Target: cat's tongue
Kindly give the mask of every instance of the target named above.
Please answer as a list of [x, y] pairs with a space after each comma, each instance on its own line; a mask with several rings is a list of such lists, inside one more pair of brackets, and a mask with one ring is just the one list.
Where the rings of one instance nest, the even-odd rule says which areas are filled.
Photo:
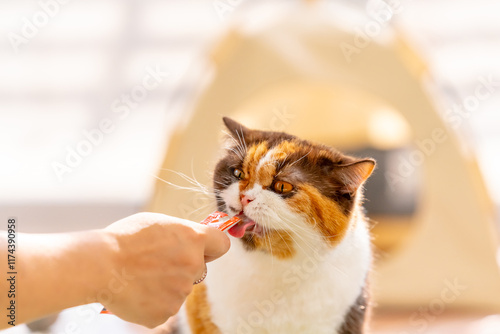
[[229, 234], [234, 237], [238, 238], [242, 238], [246, 231], [248, 229], [254, 226], [255, 226], [255, 222], [250, 220], [246, 221], [243, 221], [231, 227], [228, 231]]

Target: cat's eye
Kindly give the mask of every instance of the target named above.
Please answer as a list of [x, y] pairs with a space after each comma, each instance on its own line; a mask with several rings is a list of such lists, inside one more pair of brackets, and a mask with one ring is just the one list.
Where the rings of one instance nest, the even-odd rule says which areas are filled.
[[233, 173], [235, 177], [241, 180], [244, 179], [244, 173], [239, 169], [234, 169]]
[[281, 181], [276, 181], [273, 186], [274, 191], [280, 194], [288, 193], [289, 192], [293, 190], [293, 185], [287, 182]]

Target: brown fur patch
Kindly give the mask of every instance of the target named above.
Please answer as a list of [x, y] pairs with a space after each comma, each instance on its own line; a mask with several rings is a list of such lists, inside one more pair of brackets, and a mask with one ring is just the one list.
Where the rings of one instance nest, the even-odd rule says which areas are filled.
[[298, 213], [305, 213], [310, 224], [319, 230], [331, 245], [337, 244], [344, 236], [349, 226], [349, 217], [345, 215], [342, 209], [333, 201], [322, 194], [314, 187], [308, 184], [302, 184], [300, 188], [295, 196], [291, 197], [288, 201], [290, 208]]
[[192, 291], [186, 301], [186, 309], [188, 321], [192, 334], [220, 334], [220, 331], [216, 325], [212, 322], [210, 306], [206, 296], [206, 286], [203, 282], [194, 286]]

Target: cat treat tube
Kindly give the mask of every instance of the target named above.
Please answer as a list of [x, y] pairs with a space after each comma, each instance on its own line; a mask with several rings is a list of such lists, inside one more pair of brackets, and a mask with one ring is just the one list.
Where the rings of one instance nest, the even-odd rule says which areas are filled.
[[[242, 220], [235, 216], [232, 217], [223, 212], [215, 211], [202, 221], [200, 222], [201, 224], [217, 228], [221, 231], [225, 231], [234, 226]], [[99, 314], [114, 314], [109, 311], [104, 307]]]
[[227, 230], [241, 221], [241, 219], [235, 216], [231, 217], [225, 213], [219, 211], [215, 211], [202, 221], [201, 224], [211, 226], [216, 228], [220, 230], [221, 231], [225, 231]]

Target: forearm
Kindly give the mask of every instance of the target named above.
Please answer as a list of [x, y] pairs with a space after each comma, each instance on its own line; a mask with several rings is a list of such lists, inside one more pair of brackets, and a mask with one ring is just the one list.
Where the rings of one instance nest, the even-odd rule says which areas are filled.
[[[112, 261], [113, 254], [111, 244], [105, 233], [101, 231], [84, 231], [86, 232], [51, 234], [18, 234], [16, 254], [17, 286], [15, 299], [16, 303], [16, 323], [20, 323], [35, 319], [61, 310], [66, 308], [96, 301], [97, 293], [105, 286]], [[0, 251], [2, 259], [7, 259], [5, 246]], [[5, 328], [7, 325], [6, 321], [2, 321], [0, 328]], [[2, 289], [2, 295], [5, 295], [8, 289]], [[6, 271], [6, 260], [2, 260], [5, 264], [4, 274]]]
[[[205, 262], [219, 257], [229, 250], [230, 243], [226, 234], [214, 228], [157, 213], [140, 213], [125, 218], [112, 224], [103, 230], [74, 233], [33, 235], [18, 234], [16, 244], [16, 324], [32, 320], [74, 306], [99, 301], [117, 316], [125, 320], [141, 324], [151, 328], [158, 326], [178, 311], [192, 289], [194, 281], [201, 277], [205, 269]], [[0, 230], [0, 268], [4, 273], [8, 273], [6, 234]], [[9, 289], [3, 277], [0, 281], [0, 309], [7, 310], [4, 297]], [[7, 321], [0, 321], [0, 328], [8, 327]]]

